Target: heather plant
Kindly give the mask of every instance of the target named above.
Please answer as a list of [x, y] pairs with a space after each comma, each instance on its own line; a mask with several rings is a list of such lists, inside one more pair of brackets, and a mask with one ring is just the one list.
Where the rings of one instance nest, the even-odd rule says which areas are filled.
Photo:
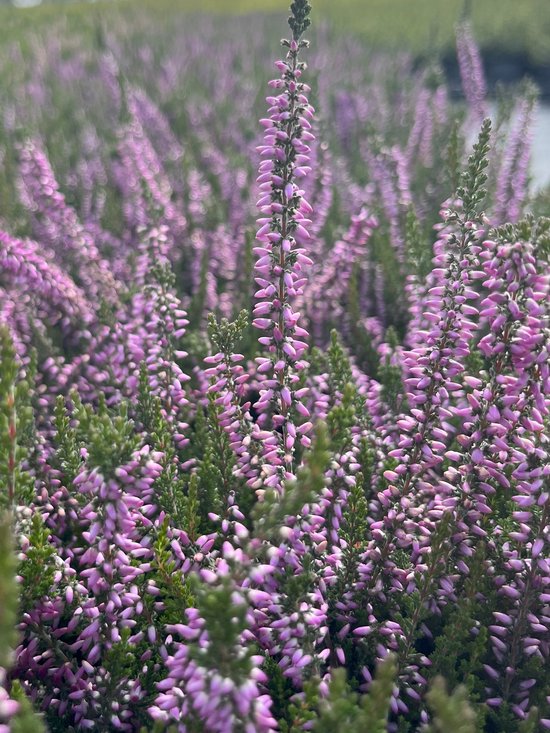
[[469, 24], [457, 28], [457, 49], [465, 103], [454, 104], [435, 58], [418, 70], [409, 58], [372, 56], [351, 36], [336, 40], [312, 24], [307, 0], [294, 0], [274, 79], [261, 64], [270, 53], [272, 22], [259, 21], [244, 35], [240, 25], [196, 17], [197, 31], [141, 28], [98, 28], [97, 48], [82, 47], [58, 34], [33, 40], [27, 52], [36, 74], [18, 64], [16, 84], [2, 89], [1, 153], [14, 175], [0, 177], [0, 202], [20, 199], [0, 212], [0, 731], [150, 731], [236, 733], [317, 731], [515, 733], [550, 729], [550, 506], [548, 450], [550, 227], [544, 194], [532, 201], [527, 176], [535, 93], [526, 87], [489, 121], [483, 65]]

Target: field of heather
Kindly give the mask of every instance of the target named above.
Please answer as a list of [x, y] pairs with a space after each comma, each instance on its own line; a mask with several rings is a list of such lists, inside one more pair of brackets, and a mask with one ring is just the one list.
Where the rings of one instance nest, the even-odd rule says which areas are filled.
[[267, 0], [261, 14], [252, 0], [205, 1], [200, 14], [191, 0], [0, 9], [0, 733], [301, 733], [540, 733], [550, 729], [550, 186], [530, 180], [540, 93], [530, 80], [494, 87], [481, 55], [501, 43], [545, 72], [549, 10], [537, 0], [465, 3], [419, 0], [414, 24], [381, 0], [372, 0], [372, 15], [357, 11], [359, 1], [295, 0], [286, 14], [283, 0]]

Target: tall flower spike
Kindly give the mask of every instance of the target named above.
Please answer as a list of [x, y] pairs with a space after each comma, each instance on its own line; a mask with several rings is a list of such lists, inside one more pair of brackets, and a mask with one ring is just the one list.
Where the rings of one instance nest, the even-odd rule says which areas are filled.
[[259, 149], [262, 159], [259, 169], [258, 181], [261, 194], [258, 204], [262, 217], [258, 219], [256, 277], [259, 286], [253, 324], [265, 333], [259, 340], [270, 356], [257, 359], [259, 373], [266, 375], [256, 407], [262, 413], [272, 408], [272, 425], [277, 437], [277, 446], [266, 454], [266, 462], [271, 467], [266, 484], [279, 488], [282, 479], [293, 476], [294, 445], [298, 438], [307, 448], [310, 442], [307, 434], [310, 422], [296, 428], [293, 422], [293, 412], [308, 419], [309, 413], [301, 401], [303, 394], [294, 390], [298, 377], [297, 372], [305, 366], [302, 357], [307, 347], [308, 331], [298, 326], [299, 314], [293, 311], [291, 301], [301, 295], [306, 281], [302, 274], [302, 268], [312, 263], [299, 245], [311, 238], [306, 227], [311, 223], [307, 217], [312, 210], [297, 182], [309, 173], [310, 142], [314, 139], [311, 129], [313, 110], [306, 97], [309, 87], [300, 80], [306, 65], [298, 59], [300, 50], [308, 44], [300, 37], [309, 24], [310, 5], [302, 0], [292, 3], [289, 24], [293, 32], [293, 39], [281, 41], [288, 50], [285, 60], [275, 62], [282, 76], [270, 82], [271, 87], [281, 92], [277, 95], [267, 97], [270, 117], [260, 121], [266, 129], [264, 143]]
[[458, 27], [456, 33], [457, 56], [464, 95], [470, 108], [470, 122], [475, 124], [487, 116], [486, 97], [487, 91], [482, 59], [474, 38], [471, 26], [468, 21], [464, 21]]

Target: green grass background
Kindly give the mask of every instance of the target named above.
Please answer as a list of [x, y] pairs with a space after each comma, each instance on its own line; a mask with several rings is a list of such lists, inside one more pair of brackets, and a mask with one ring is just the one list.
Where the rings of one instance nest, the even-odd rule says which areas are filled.
[[[465, 0], [312, 0], [313, 18], [328, 20], [337, 31], [350, 31], [361, 35], [374, 48], [409, 49], [421, 55], [436, 51], [443, 51], [452, 45], [454, 25], [463, 11]], [[187, 13], [197, 11], [234, 14], [254, 12], [286, 12], [289, 0], [101, 0], [95, 3], [64, 3], [59, 1], [24, 10], [0, 4], [0, 41], [18, 39], [30, 31], [39, 33], [47, 29], [49, 23], [63, 15], [69, 31], [86, 30], [100, 14], [111, 25], [123, 16], [131, 18], [138, 7], [151, 14], [151, 22], [169, 22], [174, 13]], [[550, 0], [471, 0], [471, 13], [478, 40], [485, 49], [523, 54], [534, 64], [550, 64]]]

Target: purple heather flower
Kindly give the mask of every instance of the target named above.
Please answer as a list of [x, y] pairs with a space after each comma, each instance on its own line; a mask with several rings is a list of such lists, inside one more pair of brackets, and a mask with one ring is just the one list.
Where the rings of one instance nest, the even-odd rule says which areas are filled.
[[473, 35], [472, 28], [468, 22], [463, 22], [457, 27], [456, 37], [457, 56], [464, 95], [470, 107], [471, 122], [477, 125], [487, 116], [486, 99], [486, 83], [481, 56]]
[[[261, 288], [255, 293], [258, 300], [254, 313], [253, 325], [267, 334], [259, 339], [267, 348], [271, 365], [271, 377], [263, 383], [255, 408], [264, 413], [270, 406], [274, 410], [273, 425], [281, 431], [279, 445], [264, 456], [266, 462], [277, 469], [268, 479], [269, 485], [279, 486], [281, 480], [292, 478], [295, 438], [289, 428], [292, 424], [294, 411], [307, 418], [309, 414], [302, 402], [293, 396], [294, 386], [298, 380], [298, 372], [307, 365], [302, 358], [307, 346], [308, 332], [298, 325], [300, 314], [293, 310], [292, 302], [302, 294], [306, 279], [303, 271], [312, 263], [302, 246], [310, 237], [308, 228], [311, 209], [300, 186], [301, 178], [309, 172], [307, 164], [309, 159], [313, 110], [307, 99], [309, 87], [300, 80], [306, 65], [299, 60], [300, 44], [293, 40], [289, 44], [286, 59], [275, 64], [283, 75], [269, 84], [280, 93], [267, 97], [270, 117], [260, 120], [265, 129], [264, 144], [259, 147], [261, 158], [258, 181], [260, 193], [258, 204], [262, 216], [258, 221], [257, 242], [256, 281]], [[303, 432], [299, 440], [307, 447], [310, 441]], [[260, 366], [266, 363], [262, 356]]]

